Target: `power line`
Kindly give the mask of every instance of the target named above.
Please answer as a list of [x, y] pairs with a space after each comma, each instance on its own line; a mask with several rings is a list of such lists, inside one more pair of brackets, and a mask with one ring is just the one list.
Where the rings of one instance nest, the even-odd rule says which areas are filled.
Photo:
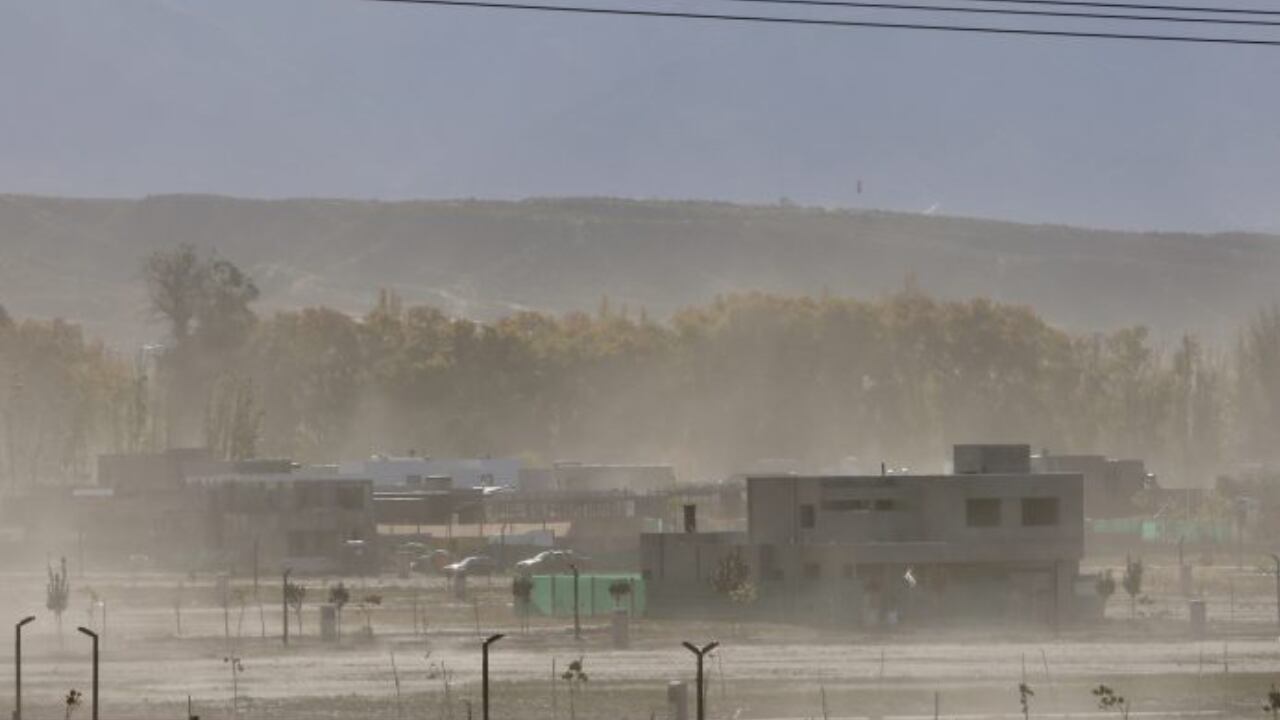
[[1280, 40], [1133, 33], [1077, 31], [911, 23], [746, 15], [676, 11], [664, 11], [627, 8], [606, 8], [571, 5], [549, 5], [487, 0], [367, 0], [373, 2], [472, 8], [609, 16], [640, 17], [790, 25], [930, 31], [1017, 36], [1148, 41], [1224, 45], [1280, 47]]
[[1187, 17], [1181, 16], [1116, 14], [1088, 12], [963, 7], [926, 5], [890, 2], [870, 2], [847, 0], [714, 0], [720, 2], [777, 5], [917, 11], [951, 13], [1065, 18], [1088, 20], [1108, 20], [1162, 22], [1270, 27], [1280, 26], [1280, 20]]
[[1131, 10], [1149, 10], [1165, 12], [1188, 12], [1218, 14], [1233, 14], [1271, 16], [1280, 16], [1280, 10], [1269, 10], [1249, 8], [1221, 8], [1197, 6], [1105, 2], [1097, 0], [959, 0], [969, 2], [1079, 7]]

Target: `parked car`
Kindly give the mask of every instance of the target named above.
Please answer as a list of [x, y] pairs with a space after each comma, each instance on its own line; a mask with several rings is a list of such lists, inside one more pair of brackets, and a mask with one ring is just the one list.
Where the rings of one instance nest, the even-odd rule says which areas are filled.
[[570, 550], [545, 550], [530, 558], [520, 561], [515, 564], [516, 573], [522, 575], [567, 573], [571, 571], [571, 566], [577, 565], [580, 569], [584, 564], [590, 562], [590, 558]]
[[446, 565], [440, 570], [444, 573], [452, 576], [491, 573], [497, 568], [495, 562], [488, 556], [478, 555], [467, 557], [457, 562]]

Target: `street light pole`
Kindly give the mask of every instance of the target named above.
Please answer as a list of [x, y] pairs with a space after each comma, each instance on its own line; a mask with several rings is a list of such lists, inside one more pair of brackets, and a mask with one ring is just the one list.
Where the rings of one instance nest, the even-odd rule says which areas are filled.
[[1276, 567], [1275, 572], [1276, 588], [1277, 610], [1277, 623], [1280, 624], [1280, 555], [1273, 553], [1269, 555], [1275, 563]]
[[694, 654], [697, 659], [697, 669], [696, 688], [697, 698], [696, 702], [697, 720], [705, 720], [704, 664], [704, 656], [719, 646], [719, 642], [712, 642], [700, 648], [689, 642], [682, 642], [683, 646]]
[[580, 608], [579, 596], [580, 586], [579, 578], [580, 573], [576, 563], [569, 565], [574, 579], [573, 591], [574, 611], [574, 636], [576, 641], [581, 641]]
[[291, 568], [287, 568], [283, 571], [282, 590], [282, 599], [283, 643], [286, 647], [289, 642], [289, 577], [291, 573]]
[[15, 624], [15, 703], [14, 720], [22, 720], [22, 678], [21, 674], [22, 654], [22, 628], [36, 619], [34, 616], [27, 616]]
[[503, 634], [494, 634], [483, 641], [482, 646], [482, 720], [489, 720], [490, 716], [489, 711], [489, 699], [490, 695], [489, 690], [489, 646], [506, 636]]
[[85, 627], [79, 627], [78, 631], [90, 637], [93, 643], [92, 697], [92, 709], [91, 720], [99, 720], [99, 637], [97, 633]]

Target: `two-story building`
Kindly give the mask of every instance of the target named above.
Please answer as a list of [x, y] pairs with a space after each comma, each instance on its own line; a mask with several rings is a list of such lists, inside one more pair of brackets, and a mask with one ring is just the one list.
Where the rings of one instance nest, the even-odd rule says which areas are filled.
[[956, 446], [953, 475], [824, 476], [771, 475], [747, 477], [747, 529], [745, 533], [646, 535], [642, 540], [642, 565], [655, 612], [680, 612], [682, 607], [708, 609], [717, 602], [711, 580], [730, 555], [745, 561], [757, 593], [755, 613], [786, 619], [810, 619], [865, 626], [983, 617], [1051, 623], [1071, 618], [1077, 605], [1074, 589], [1084, 548], [1082, 478], [1078, 473], [1031, 473], [1028, 445], [975, 446]]

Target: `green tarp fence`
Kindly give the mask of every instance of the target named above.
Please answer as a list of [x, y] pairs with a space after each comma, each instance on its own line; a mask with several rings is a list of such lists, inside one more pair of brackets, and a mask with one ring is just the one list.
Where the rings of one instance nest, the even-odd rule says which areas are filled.
[[1146, 519], [1138, 517], [1129, 518], [1095, 519], [1088, 521], [1089, 532], [1096, 535], [1126, 536], [1140, 539], [1145, 542], [1160, 543], [1177, 543], [1180, 539], [1192, 543], [1214, 542], [1219, 543], [1228, 542], [1232, 536], [1231, 524], [1227, 522], [1218, 522], [1172, 519]]
[[[631, 592], [621, 598], [617, 606], [630, 610], [633, 615], [643, 615], [646, 605], [645, 582], [639, 574], [581, 574], [579, 578], [578, 599], [580, 616], [608, 615], [615, 609], [615, 602], [609, 591], [611, 584], [619, 580], [627, 582], [631, 588]], [[573, 616], [574, 587], [572, 574], [560, 575], [537, 575], [532, 577], [533, 586], [531, 596], [531, 603], [534, 610], [542, 615], [564, 617]]]

